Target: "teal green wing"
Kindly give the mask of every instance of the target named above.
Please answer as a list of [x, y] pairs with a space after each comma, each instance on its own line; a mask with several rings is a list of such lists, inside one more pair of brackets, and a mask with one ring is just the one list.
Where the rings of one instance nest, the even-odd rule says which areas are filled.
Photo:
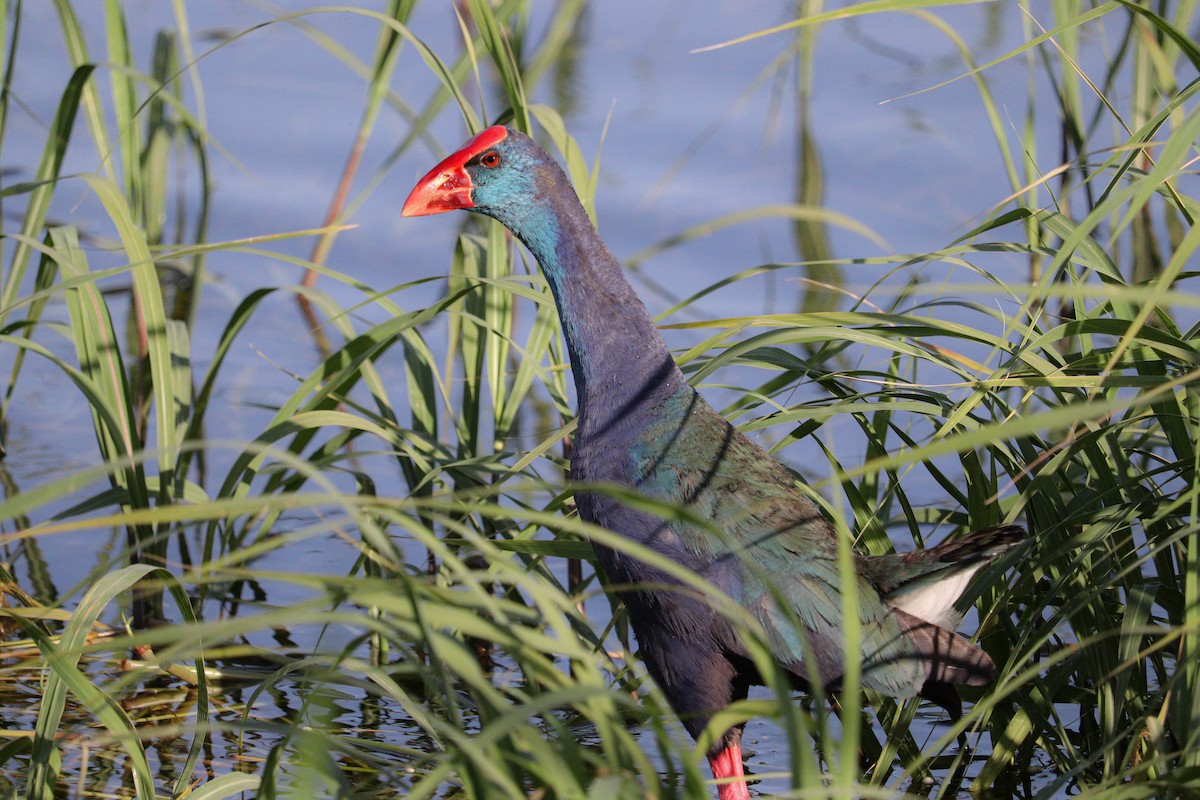
[[[711, 525], [676, 525], [675, 533], [704, 576], [752, 614], [765, 631], [770, 649], [787, 668], [806, 680], [815, 675], [823, 685], [842, 677], [844, 658], [844, 610], [838, 570], [838, 546], [834, 530], [815, 505], [801, 493], [787, 470], [703, 403], [678, 414], [661, 413], [658, 418], [668, 430], [650, 430], [635, 454], [639, 488], [649, 495], [683, 505]], [[856, 575], [855, 594], [860, 624], [862, 685], [889, 695], [910, 696], [920, 691], [927, 670], [890, 609], [867, 579]], [[733, 651], [748, 654], [740, 636], [732, 630], [726, 645]]]
[[[765, 519], [760, 517], [732, 529], [736, 535], [758, 536], [758, 543], [732, 555], [738, 564], [733, 588], [741, 605], [750, 611], [766, 632], [768, 646], [787, 667], [805, 679], [816, 677], [821, 685], [828, 685], [843, 676], [846, 651], [845, 636], [845, 596], [839, 576], [836, 539], [817, 543], [810, 530], [794, 535], [789, 527], [790, 509], [782, 507]], [[919, 691], [926, 677], [926, 667], [890, 609], [863, 577], [855, 575], [854, 597], [859, 625], [859, 645], [849, 651], [862, 666], [862, 685], [891, 696], [912, 696]], [[760, 534], [765, 529], [782, 531], [781, 535], [764, 539]], [[804, 543], [803, 549], [792, 548], [798, 539]]]

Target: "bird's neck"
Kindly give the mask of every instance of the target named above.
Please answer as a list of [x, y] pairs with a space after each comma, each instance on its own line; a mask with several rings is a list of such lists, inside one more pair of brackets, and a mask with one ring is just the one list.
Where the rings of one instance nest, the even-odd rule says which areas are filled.
[[571, 363], [579, 401], [579, 436], [596, 436], [621, 427], [617, 424], [640, 416], [639, 412], [688, 385], [640, 299], [636, 296], [617, 260], [604, 244], [584, 209], [568, 186], [569, 198], [551, 208], [549, 202], [522, 223], [511, 227], [540, 263], [556, 302]]

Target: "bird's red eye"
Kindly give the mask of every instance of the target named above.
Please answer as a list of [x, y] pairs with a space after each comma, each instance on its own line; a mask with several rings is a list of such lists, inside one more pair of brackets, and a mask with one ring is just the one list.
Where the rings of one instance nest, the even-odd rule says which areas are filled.
[[501, 158], [498, 152], [494, 151], [489, 151], [480, 158], [480, 163], [487, 168], [494, 168], [499, 166], [501, 162]]

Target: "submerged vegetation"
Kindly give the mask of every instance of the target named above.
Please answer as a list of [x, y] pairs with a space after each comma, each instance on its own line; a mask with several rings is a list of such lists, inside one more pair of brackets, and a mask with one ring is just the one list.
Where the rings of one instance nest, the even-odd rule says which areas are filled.
[[[711, 796], [700, 757], [638, 665], [623, 617], [591, 572], [585, 535], [634, 550], [574, 518], [567, 475], [572, 401], [553, 305], [540, 275], [497, 225], [468, 219], [444, 265], [371, 287], [333, 247], [366, 198], [332, 186], [324, 225], [217, 242], [209, 234], [212, 162], [229, 157], [207, 128], [200, 64], [254, 44], [257, 27], [198, 44], [182, 0], [147, 58], [130, 39], [124, 4], [105, 0], [102, 13], [53, 0], [69, 74], [35, 160], [13, 162], [12, 119], [21, 114], [29, 2], [2, 0], [4, 93], [0, 96], [3, 226], [0, 320], [4, 436], [58, 414], [90, 417], [63, 435], [61, 463], [29, 474], [0, 464], [5, 583], [0, 783], [6, 796], [611, 798]], [[717, 720], [765, 719], [779, 746], [749, 763], [774, 793], [799, 797], [956, 796], [970, 788], [998, 797], [1170, 798], [1200, 790], [1200, 449], [1200, 295], [1196, 294], [1200, 53], [1195, 2], [1055, 2], [1049, 20], [1019, 4], [998, 4], [1024, 28], [1025, 42], [984, 61], [955, 30], [945, 5], [886, 0], [833, 10], [802, 2], [790, 23], [721, 45], [773, 54], [769, 77], [794, 76], [799, 172], [795, 204], [711, 221], [704, 231], [775, 216], [794, 226], [797, 261], [729, 264], [726, 279], [674, 301], [659, 321], [691, 343], [676, 354], [693, 383], [715, 385], [725, 413], [805, 474], [863, 550], [878, 553], [1013, 520], [1032, 531], [1030, 547], [986, 572], [975, 586], [979, 638], [1001, 669], [957, 723], [933, 726], [918, 705], [870, 697], [835, 705], [793, 695], [782, 677]], [[822, 29], [880, 15], [910, 16], [941, 31], [960, 53], [953, 74], [974, 85], [1010, 183], [970, 231], [930, 253], [835, 253], [829, 226], [863, 227], [820, 208], [821, 168], [811, 139], [809, 66]], [[572, 138], [570, 75], [586, 4], [564, 0], [534, 23], [528, 0], [458, 2], [461, 47], [435, 52], [409, 23], [414, 3], [392, 0], [385, 9], [279, 13], [363, 76], [363, 110], [344, 176], [350, 188], [383, 114], [401, 119], [405, 133], [369, 184], [414, 149], [427, 167], [434, 122], [458, 115], [474, 130], [506, 116], [558, 153], [590, 208], [600, 176]], [[277, 399], [243, 436], [224, 397], [245, 332], [284, 297], [301, 302], [320, 358], [276, 365]], [[707, 295], [767, 276], [806, 278], [794, 310], [715, 319], [700, 310]], [[199, 311], [220, 280], [216, 260], [234, 257], [293, 268], [296, 285], [251, 290], [223, 320]], [[346, 54], [326, 32], [345, 16], [373, 19], [379, 30], [375, 53]], [[1029, 73], [1027, 107], [1002, 107], [991, 95], [989, 70], [1017, 65]], [[632, 269], [702, 233], [675, 231], [630, 264]], [[420, 101], [394, 89], [400, 69], [427, 76]], [[851, 266], [873, 269], [871, 287], [834, 289]], [[933, 507], [914, 496], [932, 484], [943, 499]], [[70, 548], [97, 562], [63, 567]], [[335, 550], [308, 570], [294, 559]]]

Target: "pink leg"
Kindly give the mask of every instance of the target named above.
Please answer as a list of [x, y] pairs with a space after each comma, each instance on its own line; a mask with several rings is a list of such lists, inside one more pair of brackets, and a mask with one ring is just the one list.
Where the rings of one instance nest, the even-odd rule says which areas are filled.
[[[708, 759], [715, 779], [730, 778], [745, 778], [741, 749], [739, 745], [734, 745], [725, 748], [716, 755]], [[745, 780], [737, 780], [718, 784], [718, 800], [750, 800], [750, 794]]]

